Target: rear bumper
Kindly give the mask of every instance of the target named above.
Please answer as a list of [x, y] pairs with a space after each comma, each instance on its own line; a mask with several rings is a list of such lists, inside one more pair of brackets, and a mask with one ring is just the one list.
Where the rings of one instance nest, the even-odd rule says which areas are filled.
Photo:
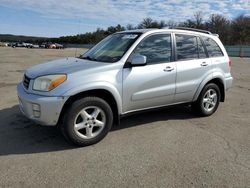
[[50, 97], [31, 94], [27, 93], [24, 89], [22, 83], [21, 83], [17, 85], [17, 90], [19, 101], [19, 107], [21, 111], [25, 116], [39, 124], [44, 125], [53, 126], [57, 124], [62, 108], [67, 99], [68, 98], [62, 97]]
[[229, 78], [225, 78], [225, 90], [227, 90], [232, 87], [233, 79], [233, 77], [227, 77]]

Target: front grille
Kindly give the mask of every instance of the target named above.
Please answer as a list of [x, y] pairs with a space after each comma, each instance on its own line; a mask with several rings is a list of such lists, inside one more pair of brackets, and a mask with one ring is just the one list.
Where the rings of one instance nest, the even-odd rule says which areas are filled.
[[24, 75], [23, 82], [24, 87], [27, 89], [29, 88], [30, 81], [30, 77], [29, 79], [26, 75]]

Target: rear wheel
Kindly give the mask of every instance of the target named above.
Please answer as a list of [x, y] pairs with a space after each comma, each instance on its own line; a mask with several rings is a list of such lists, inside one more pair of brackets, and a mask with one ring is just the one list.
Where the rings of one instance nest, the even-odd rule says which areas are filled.
[[111, 109], [107, 102], [100, 98], [96, 97], [87, 97], [82, 99], [77, 100], [73, 103], [68, 111], [66, 111], [63, 122], [61, 126], [61, 130], [66, 139], [75, 144], [81, 146], [85, 146], [94, 144], [98, 142], [104, 138], [107, 134], [111, 128], [113, 123], [113, 114]]
[[212, 83], [210, 83], [205, 86], [201, 92], [196, 102], [193, 103], [192, 106], [193, 111], [199, 115], [204, 116], [209, 116], [213, 114], [217, 109], [218, 108], [221, 97], [220, 89], [219, 88], [216, 84]]

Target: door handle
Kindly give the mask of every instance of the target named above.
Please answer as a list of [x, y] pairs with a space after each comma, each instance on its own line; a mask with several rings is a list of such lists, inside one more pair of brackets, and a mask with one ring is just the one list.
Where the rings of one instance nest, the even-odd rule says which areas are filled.
[[204, 66], [208, 66], [208, 63], [207, 62], [203, 62], [199, 65]]
[[168, 66], [163, 70], [166, 72], [170, 72], [174, 70], [174, 68], [172, 67]]

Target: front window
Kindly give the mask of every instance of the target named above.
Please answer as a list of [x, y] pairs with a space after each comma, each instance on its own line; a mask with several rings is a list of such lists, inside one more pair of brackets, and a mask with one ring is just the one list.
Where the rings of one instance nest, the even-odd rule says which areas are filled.
[[147, 64], [153, 64], [162, 63], [166, 63], [171, 61], [171, 35], [169, 34], [155, 34], [157, 35], [152, 35], [143, 40], [136, 48], [130, 57], [129, 62], [133, 55], [143, 55], [147, 57]]
[[107, 37], [100, 42], [84, 54], [79, 57], [79, 58], [83, 59], [87, 59], [93, 61], [112, 63], [119, 61], [135, 41], [137, 40], [141, 33], [117, 33]]

